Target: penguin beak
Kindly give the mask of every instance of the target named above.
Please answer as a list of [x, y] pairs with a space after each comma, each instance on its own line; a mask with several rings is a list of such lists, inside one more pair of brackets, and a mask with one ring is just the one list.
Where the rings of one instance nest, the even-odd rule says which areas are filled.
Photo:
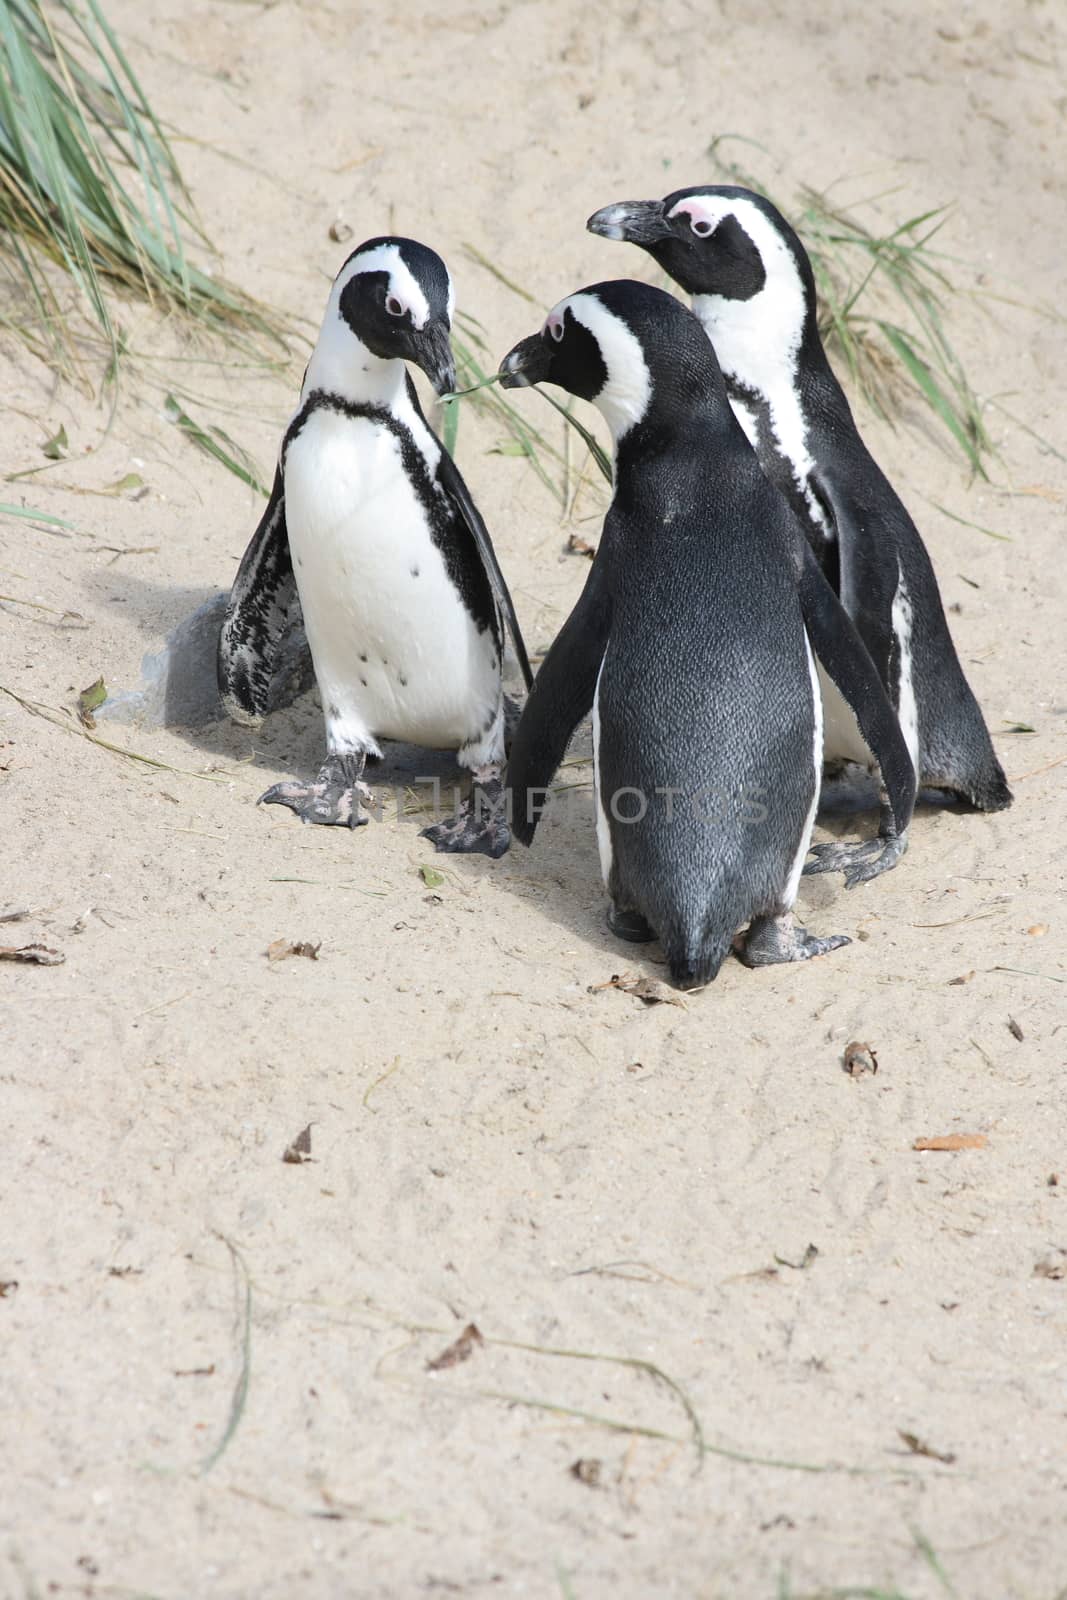
[[552, 362], [552, 353], [539, 332], [519, 342], [500, 363], [499, 373], [502, 388], [514, 388], [533, 385], [548, 379]]
[[411, 357], [426, 375], [438, 395], [453, 393], [456, 385], [456, 374], [448, 324], [444, 319], [430, 322], [422, 329], [413, 334], [411, 341]]
[[631, 242], [643, 247], [664, 241], [673, 236], [665, 214], [662, 201], [617, 202], [600, 209], [589, 218], [586, 225], [589, 232], [608, 239]]

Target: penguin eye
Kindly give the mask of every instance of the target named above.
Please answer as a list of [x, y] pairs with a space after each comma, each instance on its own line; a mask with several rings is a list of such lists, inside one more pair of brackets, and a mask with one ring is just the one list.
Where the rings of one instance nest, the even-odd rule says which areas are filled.
[[712, 231], [712, 225], [708, 220], [701, 218], [695, 218], [691, 220], [691, 229], [694, 234], [700, 237], [707, 237]]
[[405, 313], [405, 308], [402, 302], [393, 294], [388, 294], [386, 298], [385, 305], [388, 314], [393, 317], [402, 317]]

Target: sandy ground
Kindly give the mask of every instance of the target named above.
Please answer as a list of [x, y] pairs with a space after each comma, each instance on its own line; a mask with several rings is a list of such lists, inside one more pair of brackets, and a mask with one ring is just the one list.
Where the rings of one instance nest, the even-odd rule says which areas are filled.
[[[344, 7], [112, 1], [108, 9], [161, 114], [196, 140], [179, 147], [197, 202], [231, 279], [317, 325], [329, 280], [348, 250], [327, 236], [339, 216], [361, 237], [396, 228], [439, 248], [498, 357], [566, 291], [647, 263], [582, 231], [594, 207], [712, 177], [705, 151], [716, 133], [744, 134], [787, 163], [778, 187], [839, 182], [843, 201], [891, 191], [868, 216], [889, 222], [955, 200], [945, 243], [1002, 299], [958, 302], [950, 328], [989, 410], [1000, 462], [977, 487], [927, 431], [862, 422], [925, 530], [961, 652], [1018, 798], [994, 818], [924, 810], [900, 870], [850, 895], [825, 878], [802, 890], [809, 925], [855, 942], [816, 964], [755, 974], [730, 962], [709, 992], [657, 1008], [600, 984], [626, 968], [663, 971], [606, 934], [587, 786], [527, 854], [432, 863], [408, 815], [348, 836], [253, 804], [270, 781], [315, 766], [321, 729], [308, 704], [275, 718], [259, 740], [233, 728], [109, 731], [165, 768], [130, 762], [0, 697], [0, 913], [29, 910], [0, 940], [60, 947], [62, 967], [0, 966], [0, 1281], [0, 1593], [8, 1600], [47, 1595], [217, 1597], [476, 1595], [790, 1597], [836, 1592], [1049, 1600], [1067, 1589], [1067, 1178], [1064, 979], [1064, 459], [1034, 435], [1064, 444], [1064, 18], [1051, 3], [853, 6], [514, 3]], [[162, 416], [162, 394], [176, 382], [267, 467], [299, 383], [299, 355], [285, 376], [188, 364], [214, 352], [136, 311], [123, 319], [142, 358], [107, 440], [102, 410], [3, 342], [4, 471], [40, 465], [40, 443], [65, 423], [72, 459], [4, 490], [76, 531], [0, 521], [0, 591], [27, 602], [0, 610], [0, 682], [27, 700], [62, 708], [93, 678], [134, 685], [142, 653], [232, 574], [263, 502], [193, 449]], [[553, 501], [522, 461], [494, 452], [499, 430], [463, 414], [458, 457], [492, 528], [532, 648], [549, 643], [585, 577]], [[921, 1155], [915, 1138], [984, 1133], [986, 1148]], [[846, 1076], [841, 1054], [854, 1038], [875, 1046], [878, 1075]], [[465, 1362], [427, 1367], [472, 1321], [484, 1336]], [[83, 495], [133, 471], [150, 487], [139, 501]], [[317, 960], [267, 961], [275, 939], [322, 941]], [[464, 252], [470, 242], [534, 296], [528, 305]], [[576, 530], [595, 539], [603, 500], [579, 498]], [[281, 1159], [309, 1123], [312, 1162]], [[549, 429], [548, 407], [530, 394], [518, 402]]]

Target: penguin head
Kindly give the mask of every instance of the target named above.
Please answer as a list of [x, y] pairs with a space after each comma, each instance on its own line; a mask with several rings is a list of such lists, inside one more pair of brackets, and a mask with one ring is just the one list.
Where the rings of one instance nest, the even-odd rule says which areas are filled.
[[697, 321], [675, 297], [651, 286], [630, 280], [615, 280], [594, 285], [567, 297], [550, 311], [540, 331], [518, 343], [500, 364], [501, 384], [508, 389], [547, 381], [596, 404], [604, 416], [616, 443], [646, 415], [654, 392], [661, 403], [703, 396], [722, 383], [713, 352]]
[[332, 387], [361, 390], [360, 373], [370, 375], [373, 362], [411, 361], [423, 370], [439, 395], [455, 388], [455, 370], [450, 341], [454, 296], [450, 275], [438, 254], [412, 239], [391, 236], [369, 239], [350, 255], [335, 279], [312, 365], [317, 386], [328, 386], [324, 376], [329, 371]]
[[588, 229], [602, 237], [632, 242], [647, 250], [676, 283], [696, 299], [707, 302], [697, 308], [705, 321], [715, 322], [717, 329], [734, 324], [762, 330], [762, 338], [796, 348], [815, 309], [815, 285], [809, 259], [795, 232], [770, 202], [751, 190], [733, 186], [706, 186], [675, 191], [661, 201], [616, 203], [598, 210], [587, 222]]

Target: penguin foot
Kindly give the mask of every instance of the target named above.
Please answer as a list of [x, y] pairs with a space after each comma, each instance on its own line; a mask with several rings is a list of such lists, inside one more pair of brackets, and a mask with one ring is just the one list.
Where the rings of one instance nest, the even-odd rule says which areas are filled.
[[641, 913], [633, 909], [623, 908], [612, 902], [607, 909], [606, 916], [607, 926], [616, 937], [632, 943], [647, 943], [653, 941], [656, 936], [650, 925]]
[[361, 812], [360, 801], [370, 801], [370, 791], [361, 779], [365, 758], [361, 755], [331, 755], [327, 757], [314, 783], [303, 783], [288, 781], [274, 785], [260, 797], [259, 804], [282, 804], [293, 810], [304, 823], [344, 826], [354, 829], [366, 824], [369, 818]]
[[743, 964], [752, 968], [782, 963], [802, 961], [825, 954], [851, 942], [849, 936], [839, 935], [817, 938], [808, 934], [807, 930], [796, 923], [790, 912], [777, 917], [760, 917], [753, 920], [747, 935], [737, 948], [736, 953]]
[[907, 850], [908, 838], [906, 833], [890, 836], [884, 836], [854, 844], [824, 843], [811, 846], [811, 853], [816, 859], [807, 863], [803, 869], [803, 876], [839, 871], [844, 873], [846, 888], [852, 888], [893, 868]]
[[475, 779], [470, 795], [461, 805], [455, 816], [421, 830], [420, 836], [431, 841], [437, 851], [451, 853], [483, 853], [496, 860], [505, 854], [512, 842], [508, 823], [506, 797], [501, 779], [496, 777], [481, 782]]

